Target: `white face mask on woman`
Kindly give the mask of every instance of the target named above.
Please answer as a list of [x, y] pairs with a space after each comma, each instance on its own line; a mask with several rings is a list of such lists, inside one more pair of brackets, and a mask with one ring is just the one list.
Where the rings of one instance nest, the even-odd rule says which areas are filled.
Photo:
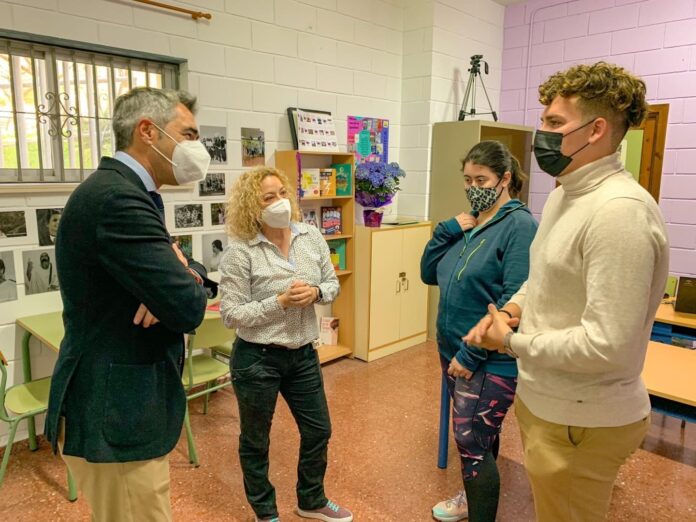
[[261, 216], [262, 221], [269, 226], [273, 228], [286, 228], [290, 226], [291, 210], [291, 205], [289, 200], [285, 198], [281, 198], [280, 200], [263, 209]]
[[153, 125], [169, 138], [176, 143], [171, 160], [165, 156], [162, 152], [153, 145], [151, 147], [166, 160], [172, 164], [174, 176], [179, 186], [193, 182], [201, 181], [205, 178], [211, 159], [210, 155], [203, 144], [198, 140], [193, 141], [189, 140], [185, 140], [177, 142], [165, 131], [153, 123]]

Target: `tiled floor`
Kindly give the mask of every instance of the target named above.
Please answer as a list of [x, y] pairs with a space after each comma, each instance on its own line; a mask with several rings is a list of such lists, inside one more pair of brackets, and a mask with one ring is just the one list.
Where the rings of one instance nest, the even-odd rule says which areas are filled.
[[[456, 454], [451, 444], [447, 471], [436, 468], [439, 367], [434, 345], [422, 345], [369, 364], [345, 359], [323, 367], [334, 427], [326, 486], [330, 497], [354, 510], [356, 521], [402, 522], [430, 520], [430, 506], [455, 492], [461, 486]], [[172, 504], [175, 521], [249, 521], [253, 516], [244, 498], [237, 454], [238, 423], [234, 395], [225, 390], [212, 397], [209, 415], [202, 415], [200, 402], [193, 405], [192, 421], [202, 465], [195, 470], [187, 462], [185, 437], [171, 455]], [[682, 432], [679, 421], [656, 414], [644, 444], [622, 470], [615, 488], [610, 521], [696, 521], [696, 425], [691, 424]], [[16, 445], [0, 496], [0, 521], [82, 521], [90, 518], [83, 498], [72, 504], [65, 499], [65, 478], [62, 460], [52, 456], [44, 440], [37, 452], [29, 452], [25, 443]], [[499, 461], [503, 490], [498, 520], [502, 522], [526, 522], [534, 519], [531, 495], [521, 460], [521, 444], [513, 413], [506, 420]], [[291, 416], [281, 399], [272, 433], [271, 474], [278, 491], [279, 507], [283, 521], [301, 520], [293, 512], [298, 434]]]

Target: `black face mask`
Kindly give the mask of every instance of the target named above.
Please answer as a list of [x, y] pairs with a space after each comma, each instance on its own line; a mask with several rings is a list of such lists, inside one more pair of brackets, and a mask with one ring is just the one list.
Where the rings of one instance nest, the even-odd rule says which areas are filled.
[[594, 122], [594, 118], [572, 131], [565, 134], [554, 132], [537, 130], [534, 139], [534, 151], [535, 157], [540, 168], [551, 176], [556, 177], [571, 163], [572, 157], [590, 144], [589, 142], [569, 156], [565, 156], [561, 151], [561, 147], [563, 138], [581, 129]]

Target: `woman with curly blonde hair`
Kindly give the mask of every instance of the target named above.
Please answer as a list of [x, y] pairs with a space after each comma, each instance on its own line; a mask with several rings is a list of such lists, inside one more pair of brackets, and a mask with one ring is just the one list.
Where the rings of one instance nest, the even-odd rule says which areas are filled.
[[333, 522], [352, 522], [351, 512], [328, 500], [323, 487], [331, 425], [319, 362], [314, 346], [318, 333], [314, 303], [331, 303], [339, 293], [339, 284], [330, 258], [328, 245], [317, 228], [299, 222], [299, 208], [285, 174], [273, 168], [261, 167], [242, 174], [233, 187], [226, 213], [226, 226], [231, 239], [220, 262], [221, 314], [226, 327], [238, 329], [230, 365], [239, 411], [240, 425], [239, 452], [247, 498], [255, 513], [257, 521], [279, 521], [275, 491], [268, 478], [270, 430], [278, 393], [284, 397], [297, 423], [301, 437], [297, 487], [298, 513], [301, 517]]

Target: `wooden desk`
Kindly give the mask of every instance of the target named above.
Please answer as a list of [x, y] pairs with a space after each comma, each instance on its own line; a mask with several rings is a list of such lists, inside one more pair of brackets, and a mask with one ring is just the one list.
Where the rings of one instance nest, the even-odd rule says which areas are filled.
[[[696, 351], [676, 346], [650, 341], [647, 350], [642, 376], [651, 397], [651, 401], [655, 410], [691, 422], [696, 422]], [[656, 396], [659, 400], [653, 400]]]
[[650, 394], [690, 405], [696, 408], [696, 351], [676, 346], [650, 341], [648, 346], [644, 368], [642, 376]]
[[696, 314], [688, 314], [675, 311], [672, 303], [661, 303], [657, 311], [655, 321], [658, 322], [696, 329]]

